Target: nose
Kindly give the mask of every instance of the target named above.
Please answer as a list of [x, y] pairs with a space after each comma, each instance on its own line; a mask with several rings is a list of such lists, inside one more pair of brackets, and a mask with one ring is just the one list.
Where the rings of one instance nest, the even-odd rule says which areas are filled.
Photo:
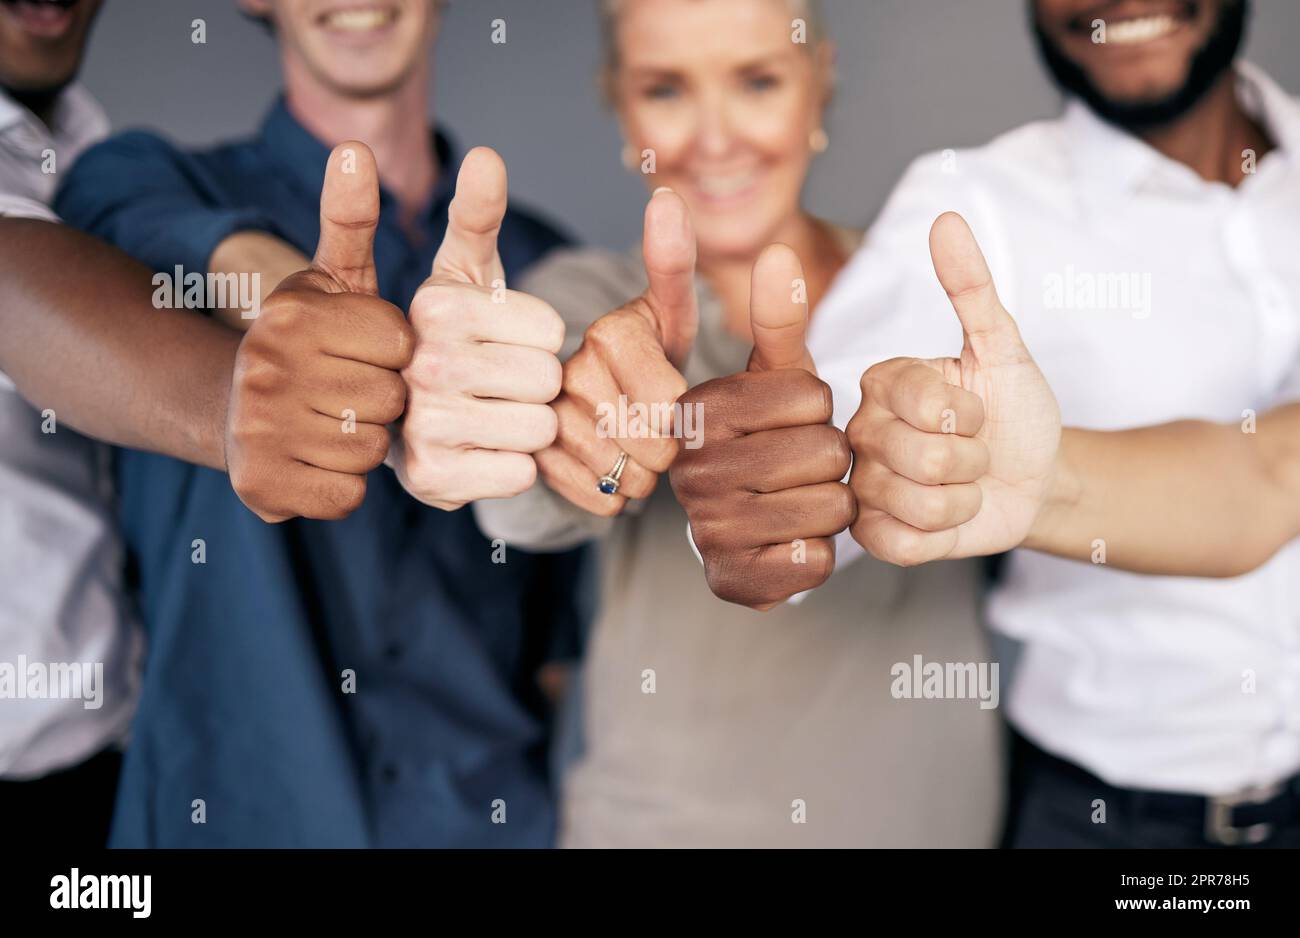
[[696, 116], [695, 147], [700, 154], [707, 157], [725, 157], [736, 142], [733, 118], [726, 95], [715, 93], [701, 98]]

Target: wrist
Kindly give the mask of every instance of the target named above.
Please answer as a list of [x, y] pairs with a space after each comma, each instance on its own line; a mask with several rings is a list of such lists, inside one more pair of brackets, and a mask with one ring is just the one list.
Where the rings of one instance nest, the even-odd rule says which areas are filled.
[[1077, 510], [1083, 496], [1082, 479], [1072, 458], [1078, 431], [1063, 429], [1053, 465], [1045, 483], [1045, 489], [1035, 517], [1025, 537], [1019, 546], [1030, 549], [1051, 551], [1051, 545], [1057, 542], [1068, 517]]

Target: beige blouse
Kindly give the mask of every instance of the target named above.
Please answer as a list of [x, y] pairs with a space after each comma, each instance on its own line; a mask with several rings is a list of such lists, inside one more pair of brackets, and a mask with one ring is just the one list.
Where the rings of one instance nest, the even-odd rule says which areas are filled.
[[[554, 548], [590, 537], [600, 538], [601, 598], [582, 681], [584, 752], [567, 774], [562, 793], [562, 844], [579, 847], [876, 846], [992, 846], [1001, 821], [1000, 719], [974, 699], [895, 699], [895, 664], [988, 662], [989, 654], [977, 615], [982, 576], [975, 561], [934, 564], [906, 571], [867, 559], [842, 569], [801, 603], [759, 613], [714, 598], [685, 534], [688, 521], [664, 477], [653, 495], [633, 511], [609, 520], [590, 517], [540, 485], [514, 500], [477, 503], [475, 513], [485, 533], [522, 547]], [[568, 251], [552, 255], [518, 285], [551, 303], [567, 321], [566, 355], [575, 351], [587, 326], [647, 287], [639, 252]], [[722, 306], [699, 281], [700, 331], [684, 373], [690, 385], [743, 370], [751, 348], [724, 329]], [[844, 233], [850, 251], [861, 235]]]

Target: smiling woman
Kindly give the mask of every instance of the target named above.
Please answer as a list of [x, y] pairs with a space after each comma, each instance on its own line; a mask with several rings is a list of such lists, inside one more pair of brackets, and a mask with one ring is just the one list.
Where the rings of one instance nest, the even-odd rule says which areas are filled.
[[[928, 661], [981, 661], [984, 655], [974, 612], [978, 570], [968, 564], [913, 574], [868, 561], [851, 576], [827, 578], [834, 551], [828, 536], [847, 526], [847, 449], [829, 424], [828, 398], [802, 349], [804, 327], [861, 235], [813, 216], [800, 199], [809, 168], [829, 143], [822, 121], [832, 85], [833, 51], [811, 3], [788, 0], [620, 0], [602, 5], [606, 43], [605, 89], [649, 196], [642, 247], [628, 252], [557, 251], [524, 277], [519, 288], [549, 302], [566, 320], [569, 337], [555, 444], [535, 456], [541, 484], [516, 499], [477, 501], [473, 511], [485, 533], [526, 549], [554, 549], [584, 538], [601, 538], [601, 603], [582, 677], [585, 752], [564, 779], [562, 843], [571, 846], [738, 846], [989, 845], [996, 820], [997, 716], [952, 699], [905, 712], [890, 695], [887, 662], [906, 661], [920, 648]], [[679, 503], [663, 474], [662, 435], [644, 434], [609, 417], [676, 400], [674, 471], [720, 452], [728, 470]], [[916, 755], [919, 745], [961, 760], [966, 785], [956, 793]], [[746, 545], [746, 557], [731, 564], [711, 562], [711, 546], [723, 540]], [[685, 537], [691, 504], [713, 514], [690, 522], [706, 562], [702, 569]], [[758, 491], [749, 473], [756, 465], [789, 480]], [[759, 426], [729, 450], [724, 426]], [[778, 600], [823, 583], [809, 601], [796, 607]], [[780, 421], [790, 413], [807, 422], [787, 436]], [[728, 505], [743, 505], [735, 524], [721, 521]], [[739, 603], [770, 609], [761, 618]]]

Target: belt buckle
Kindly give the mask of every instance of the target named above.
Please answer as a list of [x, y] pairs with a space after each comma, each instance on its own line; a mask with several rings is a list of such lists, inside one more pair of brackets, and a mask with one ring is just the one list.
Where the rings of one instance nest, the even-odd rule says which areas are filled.
[[1264, 804], [1280, 795], [1284, 789], [1284, 784], [1276, 783], [1268, 786], [1253, 786], [1226, 795], [1206, 797], [1205, 839], [1212, 843], [1225, 846], [1255, 845], [1263, 842], [1272, 836], [1275, 826], [1267, 821], [1243, 827], [1237, 827], [1232, 824], [1234, 809], [1241, 805], [1253, 805]]

